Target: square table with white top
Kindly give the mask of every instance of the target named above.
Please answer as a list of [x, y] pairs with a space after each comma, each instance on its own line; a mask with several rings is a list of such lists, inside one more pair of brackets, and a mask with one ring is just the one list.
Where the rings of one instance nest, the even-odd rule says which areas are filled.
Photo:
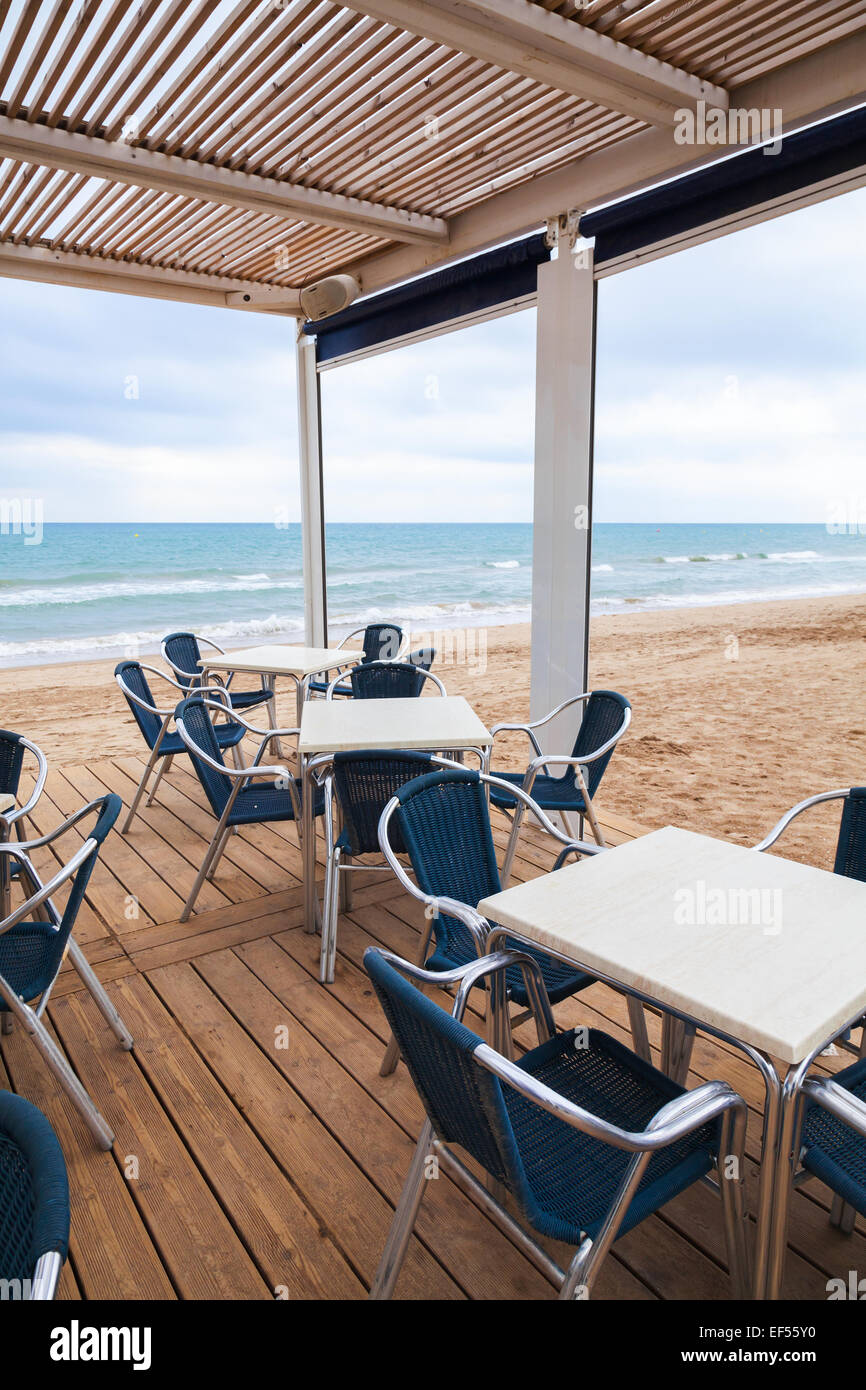
[[304, 875], [305, 924], [308, 931], [314, 930], [315, 906], [315, 819], [312, 814], [313, 794], [308, 770], [311, 759], [319, 755], [348, 751], [393, 750], [452, 752], [476, 752], [482, 764], [492, 741], [492, 735], [466, 700], [460, 696], [432, 696], [366, 700], [310, 701], [303, 706], [298, 744], [302, 792], [302, 844]]
[[[761, 1070], [767, 1092], [763, 1141], [755, 1296], [777, 1296], [784, 1253], [783, 1194], [777, 1203], [776, 1157], [787, 1108], [796, 1104], [799, 1082], [814, 1057], [866, 1011], [866, 883], [670, 826], [585, 860], [483, 899], [478, 911], [498, 925], [684, 1022], [724, 1039], [746, 1052]], [[784, 1087], [771, 1057], [789, 1066]]]
[[287, 677], [294, 681], [296, 689], [297, 720], [300, 725], [308, 683], [311, 677], [345, 665], [351, 665], [364, 659], [364, 650], [341, 648], [316, 648], [278, 644], [271, 644], [207, 657], [201, 659], [202, 679], [205, 685], [209, 671], [223, 671], [261, 676], [267, 687], [273, 691], [276, 677]]

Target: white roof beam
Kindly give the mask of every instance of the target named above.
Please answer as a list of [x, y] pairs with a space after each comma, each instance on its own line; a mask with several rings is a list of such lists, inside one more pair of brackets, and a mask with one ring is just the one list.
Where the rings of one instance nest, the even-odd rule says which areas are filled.
[[259, 286], [228, 277], [154, 267], [43, 247], [0, 243], [0, 276], [153, 298], [251, 311], [277, 313], [293, 317], [301, 316], [299, 293], [295, 290], [274, 288], [264, 295]]
[[673, 127], [678, 110], [696, 110], [699, 101], [727, 110], [729, 94], [722, 88], [573, 21], [524, 0], [341, 0], [343, 6], [567, 93], [656, 126]]
[[362, 232], [406, 243], [447, 243], [449, 227], [443, 219], [278, 180], [244, 173], [172, 155], [165, 155], [123, 142], [113, 142], [0, 115], [0, 155], [39, 165], [63, 169], [134, 186], [148, 188], [286, 218]]

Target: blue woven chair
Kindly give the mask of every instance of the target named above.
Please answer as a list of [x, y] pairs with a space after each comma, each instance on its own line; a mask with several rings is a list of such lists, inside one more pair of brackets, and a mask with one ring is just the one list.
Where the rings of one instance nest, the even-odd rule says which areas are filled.
[[[349, 688], [353, 697], [359, 699], [416, 698], [422, 694], [425, 683], [429, 681], [439, 695], [443, 696], [447, 694], [444, 684], [435, 674], [422, 666], [409, 662], [376, 661], [357, 665], [349, 673]], [[339, 684], [343, 677], [338, 676], [327, 686], [326, 699], [331, 701], [339, 692]]]
[[[133, 1040], [73, 936], [76, 919], [101, 846], [123, 806], [119, 797], [112, 793], [89, 803], [53, 831], [34, 840], [0, 846], [0, 855], [18, 859], [21, 881], [29, 895], [0, 924], [0, 1011], [18, 1019], [103, 1148], [110, 1149], [114, 1136], [41, 1019], [66, 954], [124, 1049], [131, 1049]], [[87, 817], [96, 814], [96, 821], [83, 840], [78, 830], [69, 838], [75, 846], [70, 859], [44, 884], [31, 860], [32, 851], [55, 843]], [[52, 897], [67, 881], [70, 886], [62, 914], [56, 907]]]
[[[788, 810], [764, 839], [755, 848], [762, 853], [774, 846], [792, 822], [804, 812], [816, 806], [833, 801], [842, 801], [842, 807], [832, 872], [866, 883], [866, 787], [853, 786], [817, 794], [803, 800]], [[834, 1224], [847, 1231], [852, 1230], [856, 1206], [837, 1194], [833, 1207], [831, 1218]], [[836, 1040], [836, 1044], [861, 1057], [866, 1053], [866, 1017], [853, 1026], [862, 1028], [859, 1047], [855, 1047], [850, 1037], [850, 1028]], [[854, 1073], [855, 1068], [851, 1068], [841, 1075], [847, 1076]]]
[[[283, 765], [263, 765], [262, 758], [272, 740], [297, 735], [298, 729], [256, 729], [234, 711], [233, 715], [248, 733], [256, 735], [260, 741], [252, 762], [239, 768], [228, 768], [224, 762], [212, 716], [223, 711], [224, 705], [221, 699], [209, 699], [199, 694], [180, 702], [175, 711], [176, 726], [217, 821], [213, 836], [194, 884], [181, 914], [180, 921], [187, 921], [205, 879], [212, 879], [230, 834], [241, 826], [295, 820], [300, 837], [302, 783]], [[317, 788], [314, 815], [324, 814], [324, 794]]]
[[414, 665], [426, 671], [430, 671], [436, 656], [436, 649], [432, 647], [419, 648], [405, 656], [405, 661]]
[[[432, 760], [428, 753], [384, 751], [339, 752], [314, 760], [309, 771], [324, 785], [325, 803], [326, 870], [320, 970], [320, 981], [331, 984], [334, 979], [337, 932], [341, 896], [345, 910], [351, 906], [351, 872], [361, 867], [352, 862], [360, 856], [379, 855], [378, 823], [384, 809], [400, 786], [431, 770]], [[405, 850], [396, 827], [390, 841], [397, 854]], [[338, 836], [335, 831], [335, 799], [340, 815], [341, 826]], [[364, 869], [381, 869], [390, 873], [390, 865], [363, 865]]]
[[[833, 872], [866, 883], [866, 787], [849, 787], [817, 794], [801, 801], [784, 814], [766, 837], [754, 849], [763, 852], [774, 846], [793, 821], [804, 812], [818, 805], [838, 800], [843, 802], [833, 865]], [[861, 1023], [863, 1030], [860, 1048], [856, 1050], [849, 1040], [850, 1029], [837, 1041], [860, 1057], [866, 1052], [866, 1018]]]
[[[372, 1299], [392, 1297], [433, 1162], [476, 1202], [553, 1283], [562, 1299], [589, 1298], [606, 1254], [616, 1239], [718, 1167], [720, 1155], [734, 1158], [733, 1177], [718, 1172], [734, 1297], [747, 1296], [747, 1264], [743, 1186], [746, 1103], [724, 1082], [712, 1081], [689, 1093], [605, 1033], [588, 1028], [555, 1035], [536, 960], [519, 951], [483, 957], [447, 975], [458, 991], [452, 1015], [436, 1005], [413, 984], [442, 984], [442, 978], [380, 950], [368, 949], [363, 961], [425, 1109], [426, 1118], [371, 1291]], [[516, 1064], [486, 1044], [461, 1021], [471, 986], [502, 972], [522, 971], [540, 1042]], [[454, 1149], [460, 1149], [512, 1198], [519, 1222], [467, 1166]], [[538, 1236], [578, 1246], [574, 1258], [564, 1271], [538, 1242]]]
[[[600, 690], [581, 694], [565, 701], [543, 718], [528, 724], [500, 723], [491, 730], [494, 741], [498, 733], [505, 731], [525, 732], [536, 753], [524, 773], [493, 772], [500, 781], [522, 787], [543, 810], [556, 812], [566, 817], [577, 815], [576, 838], [582, 838], [584, 817], [588, 818], [596, 844], [605, 847], [605, 841], [593, 807], [593, 800], [614, 749], [628, 728], [631, 718], [631, 705], [625, 697], [613, 691]], [[571, 755], [543, 755], [535, 732], [572, 706], [581, 703], [586, 704]], [[506, 787], [491, 789], [491, 803], [512, 817], [512, 827], [502, 871], [503, 883], [508, 884], [525, 808]], [[550, 768], [562, 768], [556, 776]]]
[[[164, 659], [177, 676], [182, 689], [188, 692], [202, 688], [201, 647], [206, 647], [220, 655], [225, 655], [224, 649], [214, 642], [189, 632], [177, 632], [168, 635], [161, 643], [161, 652]], [[238, 691], [232, 688], [233, 674], [220, 679], [219, 683], [230, 692], [232, 709], [246, 711], [265, 704], [271, 728], [276, 724], [274, 691], [267, 685], [266, 678], [262, 676], [260, 688], [249, 691]], [[213, 685], [217, 683], [211, 674], [208, 684]]]
[[[19, 841], [25, 838], [25, 822], [35, 808], [44, 788], [48, 769], [47, 759], [39, 747], [20, 734], [0, 729], [0, 793], [16, 798], [15, 805], [0, 814], [0, 842], [9, 841], [13, 830]], [[10, 862], [0, 857], [0, 917], [5, 916], [8, 906], [11, 880], [19, 875], [20, 867], [17, 862]], [[33, 788], [25, 803], [18, 805], [20, 781], [27, 753], [36, 761], [36, 773]]]
[[[386, 860], [406, 890], [424, 904], [426, 925], [420, 944], [419, 962], [432, 972], [458, 969], [486, 951], [490, 933], [500, 929], [477, 912], [478, 902], [502, 889], [490, 821], [486, 790], [493, 791], [497, 779], [477, 771], [453, 766], [435, 770], [400, 787], [384, 809], [379, 825], [379, 843]], [[593, 977], [522, 942], [520, 948], [538, 962], [550, 1001], [558, 1003], [594, 982]], [[521, 789], [516, 790], [520, 800], [546, 830], [579, 855], [602, 852], [596, 846], [567, 839]], [[520, 971], [513, 970], [506, 977], [511, 1001], [524, 1008], [528, 1001]], [[643, 1014], [636, 1000], [629, 1003], [637, 1047], [649, 1056], [643, 1030]], [[383, 1061], [381, 1075], [391, 1074], [399, 1058], [393, 1038]], [[415, 875], [413, 882], [397, 857], [399, 844], [404, 847]], [[505, 947], [512, 947], [515, 942], [506, 936]]]
[[[399, 659], [401, 649], [403, 642], [403, 629], [394, 622], [381, 622], [371, 624], [354, 630], [339, 642], [337, 649], [350, 645], [353, 639], [363, 632], [362, 648], [364, 653], [362, 662], [355, 664], [367, 664], [379, 660], [393, 661]], [[344, 667], [336, 684], [333, 679], [323, 680], [311, 680], [308, 688], [311, 693], [326, 694], [330, 686], [334, 686], [334, 694], [349, 698], [353, 693], [351, 687], [345, 683], [346, 669]]]
[[15, 1296], [33, 1301], [53, 1300], [62, 1267], [67, 1257], [70, 1219], [69, 1190], [65, 1160], [52, 1126], [40, 1110], [20, 1096], [0, 1091], [0, 1280]]
[[[121, 830], [122, 835], [128, 832], [155, 764], [159, 764], [157, 775], [147, 799], [146, 806], [152, 805], [163, 774], [169, 770], [174, 756], [186, 750], [177, 732], [169, 732], [169, 726], [174, 717], [174, 706], [163, 710], [156, 705], [146, 674], [155, 675], [172, 686], [176, 692], [185, 690], [182, 685], [154, 667], [127, 659], [115, 667], [114, 676], [150, 751], [148, 759]], [[216, 736], [221, 749], [236, 749], [245, 735], [245, 728], [234, 719], [216, 725]]]

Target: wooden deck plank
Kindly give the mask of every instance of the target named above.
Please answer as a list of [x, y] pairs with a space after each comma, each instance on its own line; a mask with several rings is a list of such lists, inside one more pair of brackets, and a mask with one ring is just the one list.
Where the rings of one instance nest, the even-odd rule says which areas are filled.
[[[262, 986], [239, 993], [234, 980], [221, 971], [227, 996], [218, 993], [203, 974], [196, 969], [189, 965], [166, 967], [151, 972], [150, 981], [174, 1015], [182, 1014], [189, 1037], [237, 1104], [243, 1107], [245, 1118], [285, 1171], [321, 1224], [367, 1284], [371, 1279], [391, 1221], [392, 1210], [368, 1175], [313, 1111], [294, 1082], [304, 1078], [296, 1052], [275, 1048], [275, 1028], [290, 1022], [285, 1011]], [[458, 1286], [417, 1240], [413, 1241], [405, 1269], [406, 1291], [410, 1297], [459, 1298]], [[233, 960], [245, 984], [254, 977], [227, 951], [202, 958], [206, 964]]]
[[75, 994], [57, 1002], [52, 1009], [53, 1022], [85, 1086], [95, 1098], [116, 1135], [114, 1151], [124, 1168], [138, 1173], [129, 1184], [158, 1251], [180, 1295], [189, 1298], [266, 1298], [272, 1295], [226, 1215], [179, 1136], [174, 1123], [147, 1080], [135, 1055], [119, 1049], [89, 996]]

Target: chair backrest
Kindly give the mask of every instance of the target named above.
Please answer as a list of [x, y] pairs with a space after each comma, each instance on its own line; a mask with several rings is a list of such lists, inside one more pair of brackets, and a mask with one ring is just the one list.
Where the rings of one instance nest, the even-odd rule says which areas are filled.
[[[625, 713], [630, 707], [630, 702], [623, 696], [614, 691], [598, 690], [591, 693], [586, 703], [583, 716], [572, 753], [577, 758], [591, 754], [613, 737], [621, 726]], [[612, 747], [602, 758], [587, 764], [586, 780], [590, 798], [594, 796], [613, 751]], [[568, 768], [565, 775], [573, 777], [574, 773]]]
[[33, 938], [22, 929], [7, 938], [7, 955], [14, 955], [17, 950], [21, 953], [21, 965], [29, 978], [38, 977], [43, 980], [52, 981], [60, 967], [70, 934], [73, 930], [84, 895], [98, 858], [99, 849], [122, 809], [121, 797], [112, 793], [91, 802], [91, 809], [98, 814], [94, 827], [85, 833], [84, 839], [96, 841], [96, 849], [79, 866], [71, 877], [69, 890], [57, 930], [38, 939], [38, 960]]
[[192, 632], [178, 632], [167, 635], [162, 644], [163, 652], [174, 669], [179, 682], [188, 689], [193, 688], [192, 675], [199, 671], [200, 649], [197, 637]]
[[32, 1279], [38, 1258], [53, 1251], [66, 1261], [70, 1219], [68, 1181], [62, 1150], [49, 1121], [34, 1105], [18, 1095], [2, 1092], [0, 1096], [0, 1279], [23, 1281]]
[[404, 660], [428, 672], [431, 668], [436, 656], [436, 649], [431, 647], [417, 649], [408, 655]]
[[419, 667], [407, 662], [377, 661], [369, 664], [365, 663], [351, 669], [349, 676], [353, 697], [357, 699], [390, 698], [412, 698], [420, 696], [424, 683], [424, 677]]
[[844, 799], [833, 872], [866, 882], [866, 787], [852, 787]]
[[402, 628], [393, 623], [378, 623], [366, 625], [363, 641], [364, 659], [365, 664], [375, 661], [394, 661], [398, 656], [403, 635]]
[[[349, 840], [351, 855], [379, 852], [378, 823], [384, 808], [401, 786], [427, 772], [432, 765], [429, 755], [417, 752], [383, 751], [335, 753], [333, 761], [335, 786], [341, 810], [344, 830]], [[399, 830], [395, 825], [389, 840], [396, 853], [405, 853], [405, 848]]]
[[11, 731], [0, 730], [0, 793], [6, 793], [17, 796], [23, 762], [24, 748], [20, 735]]
[[92, 803], [93, 810], [97, 813], [97, 820], [91, 829], [86, 832], [85, 839], [95, 840], [97, 848], [80, 866], [72, 878], [70, 888], [63, 911], [59, 936], [65, 941], [74, 927], [76, 918], [88, 884], [96, 864], [101, 846], [109, 832], [114, 825], [122, 809], [122, 799], [116, 794], [110, 793]]
[[447, 1143], [460, 1145], [490, 1174], [517, 1195], [525, 1188], [525, 1177], [500, 1081], [475, 1061], [473, 1055], [483, 1040], [427, 997], [386, 960], [380, 951], [370, 947], [364, 954], [364, 964], [437, 1136]]
[[[432, 897], [450, 897], [473, 908], [485, 897], [502, 889], [491, 828], [485, 787], [477, 771], [470, 769], [443, 769], [429, 773], [401, 787], [396, 793], [399, 805], [390, 821], [399, 831], [420, 889]], [[441, 913], [432, 924], [438, 948], [453, 962], [462, 963], [475, 958], [477, 953], [473, 938], [464, 924]]]
[[[211, 759], [224, 768], [225, 764], [215, 733], [212, 720], [202, 695], [193, 695], [180, 702], [175, 711], [175, 723], [182, 721], [184, 731], [196, 746]], [[232, 779], [225, 773], [221, 773], [188, 747], [188, 753], [213, 811], [217, 817], [221, 816], [230, 795]]]
[[[114, 671], [115, 677], [119, 677], [132, 693], [150, 705], [155, 706], [155, 702], [144, 671], [139, 661], [127, 660], [117, 664]], [[123, 692], [134, 717], [149, 748], [153, 749], [159, 735], [163, 722], [159, 715], [143, 709]]]

